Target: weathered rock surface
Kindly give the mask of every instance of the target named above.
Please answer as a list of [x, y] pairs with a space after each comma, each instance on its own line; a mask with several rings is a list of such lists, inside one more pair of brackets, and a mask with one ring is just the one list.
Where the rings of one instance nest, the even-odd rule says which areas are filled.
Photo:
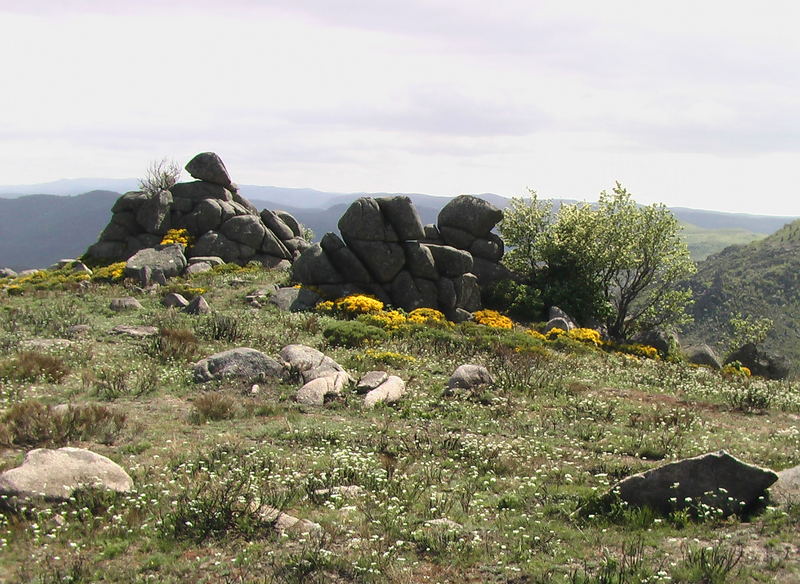
[[322, 532], [322, 527], [317, 523], [307, 520], [295, 517], [272, 507], [266, 507], [260, 510], [261, 519], [269, 523], [273, 523], [275, 529], [279, 532], [287, 532], [301, 534], [318, 534]]
[[388, 372], [383, 371], [370, 371], [363, 375], [356, 386], [356, 392], [360, 394], [368, 393], [368, 392], [377, 388], [389, 378]]
[[650, 330], [635, 335], [632, 340], [636, 343], [653, 347], [657, 349], [661, 355], [668, 355], [673, 348], [680, 350], [681, 348], [677, 333], [661, 330]]
[[186, 171], [194, 178], [200, 180], [209, 182], [227, 187], [231, 186], [231, 179], [227, 170], [223, 162], [218, 155], [212, 152], [205, 152], [197, 155], [188, 162], [185, 167]]
[[295, 398], [300, 404], [320, 406], [333, 397], [339, 396], [344, 388], [350, 383], [351, 379], [349, 375], [343, 371], [338, 371], [311, 379], [302, 386], [298, 391]]
[[76, 343], [72, 340], [59, 338], [50, 339], [42, 338], [36, 338], [32, 339], [27, 339], [20, 342], [21, 349], [30, 350], [44, 351], [53, 350], [61, 350], [70, 348]]
[[758, 349], [754, 344], [750, 343], [745, 345], [730, 355], [725, 362], [727, 364], [734, 361], [739, 361], [745, 366], [749, 368], [752, 374], [769, 379], [784, 379], [788, 376], [790, 369], [790, 364], [784, 357]]
[[152, 272], [159, 271], [167, 278], [180, 275], [187, 268], [187, 261], [183, 252], [183, 246], [175, 244], [173, 245], [168, 245], [158, 248], [151, 248], [143, 249], [134, 254], [126, 263], [125, 271], [125, 275], [129, 277], [138, 277], [142, 270], [148, 269]]
[[458, 388], [465, 389], [476, 389], [483, 386], [492, 385], [494, 380], [486, 368], [482, 366], [473, 364], [463, 364], [457, 368], [451, 376], [448, 382], [448, 389], [454, 389]]
[[89, 487], [101, 488], [121, 492], [129, 492], [133, 486], [133, 482], [129, 475], [117, 464], [108, 458], [85, 449], [68, 447], [55, 450], [45, 449], [36, 449], [27, 453], [21, 466], [4, 472], [0, 476], [0, 494], [24, 498], [42, 497], [51, 500], [67, 500], [77, 489]]
[[711, 347], [706, 344], [701, 344], [688, 347], [684, 351], [684, 353], [688, 362], [693, 364], [706, 366], [717, 370], [721, 368], [720, 362], [716, 354]]
[[394, 376], [389, 376], [386, 380], [377, 387], [366, 394], [364, 401], [364, 408], [371, 408], [380, 403], [393, 403], [399, 400], [405, 394], [406, 390], [405, 382], [400, 377]]
[[779, 477], [773, 471], [744, 463], [723, 450], [668, 464], [624, 479], [614, 489], [623, 500], [634, 506], [647, 506], [664, 513], [702, 503], [721, 510], [723, 515], [729, 515], [741, 511], [758, 500]]
[[313, 309], [317, 303], [321, 301], [321, 297], [314, 292], [306, 288], [280, 288], [270, 295], [269, 302], [284, 311], [289, 312], [303, 311]]
[[800, 465], [786, 469], [777, 473], [778, 480], [772, 486], [770, 490], [771, 498], [779, 504], [784, 505], [797, 503], [800, 499]]
[[194, 367], [194, 378], [196, 382], [205, 382], [225, 378], [235, 378], [252, 382], [270, 379], [280, 379], [283, 375], [284, 369], [282, 364], [255, 349], [244, 347], [229, 350], [214, 354], [197, 362]]
[[162, 300], [162, 304], [167, 307], [177, 308], [181, 309], [189, 305], [189, 301], [182, 295], [177, 293], [168, 293]]
[[154, 336], [158, 334], [158, 330], [155, 326], [131, 325], [120, 324], [111, 329], [111, 334], [128, 336], [136, 338], [144, 338]]
[[116, 298], [112, 299], [109, 306], [111, 310], [118, 312], [130, 310], [141, 310], [143, 307], [136, 298], [130, 297], [125, 297], [123, 298]]
[[211, 309], [208, 303], [202, 295], [197, 295], [182, 310], [188, 314], [197, 315], [202, 315], [211, 313]]
[[[280, 358], [285, 362], [288, 369], [293, 373], [299, 374], [305, 384], [315, 379], [331, 376], [345, 372], [344, 368], [335, 361], [314, 348], [298, 344], [292, 344], [284, 347], [280, 352]], [[348, 383], [351, 381], [348, 374]]]

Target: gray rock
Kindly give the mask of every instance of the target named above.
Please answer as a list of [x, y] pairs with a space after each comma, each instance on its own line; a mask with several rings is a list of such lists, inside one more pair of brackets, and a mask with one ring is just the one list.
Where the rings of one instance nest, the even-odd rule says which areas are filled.
[[126, 241], [128, 237], [130, 237], [134, 230], [130, 230], [124, 226], [112, 221], [104, 228], [99, 237], [99, 241]]
[[475, 236], [463, 229], [444, 225], [440, 225], [439, 228], [440, 236], [444, 244], [454, 247], [458, 249], [469, 250], [475, 242], [477, 240]]
[[112, 213], [117, 213], [126, 211], [135, 213], [140, 205], [147, 199], [147, 194], [141, 191], [132, 191], [122, 195], [122, 196], [118, 198], [112, 207]]
[[456, 308], [455, 310], [450, 312], [447, 317], [447, 319], [455, 323], [459, 323], [474, 320], [473, 314], [469, 311], [461, 308]]
[[17, 272], [9, 268], [0, 268], [0, 278], [13, 278], [17, 276]]
[[507, 268], [503, 265], [498, 263], [489, 261], [479, 257], [473, 256], [473, 266], [471, 272], [476, 275], [481, 285], [486, 285], [504, 280], [514, 279], [514, 274]]
[[788, 376], [790, 369], [790, 363], [783, 357], [763, 350], [759, 350], [754, 344], [750, 343], [745, 345], [727, 357], [725, 364], [735, 361], [739, 361], [745, 366], [749, 368], [752, 374], [769, 379], [784, 379]]
[[423, 525], [426, 528], [430, 530], [439, 530], [451, 532], [458, 532], [463, 531], [463, 525], [447, 518], [439, 518], [426, 521]]
[[571, 319], [567, 319], [560, 317], [552, 318], [544, 325], [543, 333], [545, 334], [556, 328], [561, 330], [566, 331], [572, 330], [575, 326]]
[[441, 308], [446, 312], [452, 311], [456, 308], [457, 298], [455, 286], [452, 279], [445, 278], [441, 278], [437, 281], [438, 291], [438, 301]]
[[35, 338], [21, 341], [20, 346], [22, 349], [29, 350], [45, 351], [52, 350], [60, 350], [67, 349], [73, 346], [74, 342], [68, 339], [54, 338], [56, 339]]
[[77, 489], [89, 487], [101, 488], [119, 492], [128, 492], [133, 488], [133, 482], [129, 475], [117, 464], [105, 457], [85, 449], [68, 447], [55, 450], [45, 449], [36, 449], [27, 453], [21, 466], [4, 472], [0, 476], [0, 493], [13, 497], [26, 498], [35, 498], [42, 497], [49, 500], [68, 500]]
[[213, 231], [210, 231], [201, 236], [195, 243], [191, 250], [191, 256], [215, 256], [219, 257], [226, 263], [234, 262], [239, 259], [239, 248], [237, 244], [221, 234]]
[[429, 243], [442, 244], [443, 242], [438, 227], [434, 224], [425, 224], [424, 227], [424, 242]]
[[417, 210], [408, 196], [396, 195], [398, 196], [384, 197], [376, 199], [382, 213], [392, 226], [400, 241], [419, 240], [425, 237], [424, 229]]
[[285, 312], [294, 312], [305, 311], [313, 309], [322, 299], [318, 294], [306, 288], [302, 288], [284, 287], [277, 290], [270, 296], [269, 302]]
[[349, 384], [352, 380], [341, 365], [314, 348], [298, 344], [284, 346], [280, 353], [280, 358], [287, 364], [287, 368], [292, 372], [300, 375], [306, 384], [315, 379], [333, 376], [339, 373], [345, 373]]
[[721, 368], [719, 360], [712, 348], [706, 344], [701, 344], [688, 347], [684, 351], [684, 353], [688, 362], [693, 364], [707, 366], [717, 370]]
[[207, 272], [212, 270], [212, 265], [208, 263], [204, 262], [192, 262], [186, 269], [184, 273], [186, 276], [203, 273]]
[[222, 265], [225, 263], [220, 257], [214, 256], [194, 256], [190, 258], [189, 257], [188, 262], [190, 265], [196, 263], [207, 263], [213, 266]]
[[356, 392], [360, 394], [366, 393], [378, 387], [388, 379], [389, 375], [384, 371], [372, 371], [365, 373], [356, 385]]
[[296, 401], [302, 404], [320, 406], [333, 397], [339, 396], [343, 390], [351, 380], [348, 374], [341, 371], [312, 379], [303, 385], [298, 391], [295, 397]]
[[278, 210], [273, 211], [279, 219], [291, 229], [295, 237], [303, 237], [303, 232], [302, 227], [296, 219], [296, 218], [286, 211]]
[[265, 230], [265, 235], [260, 248], [260, 251], [266, 254], [283, 259], [291, 259], [293, 256], [282, 242], [269, 230]]
[[254, 249], [260, 249], [262, 245], [266, 232], [266, 228], [258, 216], [250, 215], [241, 215], [230, 218], [222, 224], [219, 231], [230, 240], [245, 244]]
[[102, 240], [90, 246], [87, 250], [87, 255], [96, 259], [109, 260], [116, 260], [120, 258], [126, 257], [126, 251], [127, 247], [125, 243], [120, 241], [108, 241]]
[[292, 266], [292, 279], [305, 284], [339, 284], [344, 282], [343, 276], [339, 272], [324, 252], [319, 243], [315, 243], [305, 250], [295, 261]]
[[419, 242], [407, 242], [402, 245], [405, 251], [407, 268], [413, 276], [420, 278], [425, 278], [431, 280], [436, 280], [439, 276], [435, 263], [433, 255], [427, 245], [420, 244]]
[[560, 318], [572, 323], [573, 328], [577, 326], [574, 320], [564, 311], [559, 307], [554, 305], [549, 307], [548, 312], [548, 319]]
[[271, 270], [282, 270], [291, 268], [292, 264], [289, 260], [264, 254], [257, 254], [252, 257], [251, 261], [255, 261], [261, 264], [265, 268]]
[[112, 299], [109, 306], [111, 310], [118, 312], [122, 311], [131, 310], [139, 310], [143, 308], [143, 307], [138, 300], [132, 297], [125, 297], [123, 298], [116, 298]]
[[71, 272], [76, 273], [80, 273], [88, 275], [92, 275], [93, 271], [87, 265], [79, 261], [77, 261], [72, 264]]
[[304, 239], [300, 237], [294, 237], [294, 238], [283, 241], [282, 242], [285, 247], [290, 254], [292, 254], [293, 259], [297, 259], [302, 252], [306, 249], [312, 245]]
[[423, 244], [432, 253], [438, 273], [445, 277], [452, 278], [460, 276], [471, 271], [473, 264], [473, 258], [468, 252], [448, 246], [429, 244]]
[[494, 380], [486, 368], [482, 366], [473, 364], [463, 364], [457, 368], [451, 376], [448, 382], [448, 389], [454, 389], [459, 388], [472, 390], [485, 386], [494, 384]]
[[404, 381], [400, 378], [396, 376], [390, 376], [381, 385], [367, 393], [364, 399], [364, 408], [371, 408], [380, 403], [393, 403], [401, 399], [406, 392], [406, 387]]
[[120, 226], [128, 233], [136, 233], [140, 228], [136, 218], [136, 214], [132, 211], [123, 211], [112, 214], [111, 222]]
[[371, 276], [367, 269], [354, 253], [345, 244], [335, 233], [326, 233], [322, 239], [320, 245], [328, 258], [345, 280], [357, 284], [364, 284], [371, 281]]
[[154, 336], [158, 334], [158, 328], [153, 326], [135, 325], [128, 325], [120, 324], [111, 329], [111, 334], [128, 336], [136, 338], [144, 338]]
[[467, 311], [473, 312], [481, 309], [481, 294], [478, 282], [477, 277], [470, 273], [467, 273], [453, 279], [453, 282], [456, 294], [456, 306]]
[[238, 192], [238, 187], [232, 184], [230, 188], [232, 193], [233, 202], [246, 210], [248, 214], [256, 215], [260, 214], [258, 210], [251, 202]]
[[86, 324], [76, 324], [78, 325], [73, 325], [67, 328], [66, 333], [68, 337], [73, 338], [79, 337], [87, 334], [92, 331], [90, 325]]
[[189, 301], [182, 295], [177, 293], [168, 293], [162, 300], [162, 304], [167, 307], [176, 308], [182, 309], [189, 305]]
[[140, 204], [136, 214], [137, 223], [148, 233], [161, 235], [165, 234], [170, 227], [170, 209], [172, 202], [172, 195], [169, 191], [163, 190], [159, 192], [149, 195], [145, 201]]
[[724, 516], [741, 511], [755, 502], [779, 478], [774, 472], [744, 463], [723, 450], [668, 464], [624, 479], [614, 489], [621, 499], [634, 506], [647, 506], [664, 513], [702, 503], [721, 510]]
[[[419, 289], [416, 284], [415, 280], [410, 272], [402, 269], [391, 283], [388, 288], [393, 304], [409, 311], [425, 306], [434, 306], [436, 305], [426, 304]], [[433, 300], [436, 304], [438, 294], [434, 294]]]
[[662, 356], [668, 355], [673, 347], [680, 351], [680, 343], [678, 337], [675, 333], [662, 330], [651, 330], [639, 333], [632, 338], [633, 342], [644, 345], [656, 348]]
[[275, 236], [282, 241], [288, 240], [297, 237], [291, 228], [273, 211], [265, 209], [260, 212], [260, 217], [265, 226], [272, 231]]
[[772, 486], [770, 490], [771, 499], [784, 506], [795, 504], [800, 501], [800, 464], [794, 467], [777, 472], [778, 480]]
[[476, 237], [483, 238], [487, 237], [491, 230], [503, 217], [502, 211], [487, 201], [470, 195], [461, 195], [451, 200], [439, 213], [438, 220], [440, 231], [442, 226], [447, 226], [462, 229], [467, 231]]
[[351, 239], [366, 241], [393, 242], [398, 241], [397, 233], [381, 212], [381, 208], [376, 200], [368, 197], [362, 197], [353, 202], [339, 219], [338, 226], [343, 238], [349, 245]]
[[173, 201], [172, 210], [179, 214], [185, 214], [190, 212], [193, 208], [195, 201], [181, 197], [177, 197], [173, 195]]
[[144, 249], [138, 252], [127, 260], [125, 270], [126, 277], [138, 276], [143, 268], [148, 268], [152, 271], [159, 271], [167, 278], [178, 276], [183, 273], [187, 266], [187, 261], [183, 251], [183, 246], [178, 244], [174, 244], [164, 246], [159, 249], [153, 248]]
[[251, 382], [264, 381], [270, 379], [280, 379], [283, 375], [283, 367], [280, 363], [257, 350], [245, 347], [227, 350], [210, 356], [196, 363], [193, 370], [195, 382], [204, 382], [226, 378], [236, 378]]
[[18, 277], [24, 277], [33, 275], [40, 271], [39, 269], [25, 269], [27, 270], [23, 270], [18, 273]]
[[293, 533], [303, 535], [317, 535], [321, 534], [323, 530], [321, 525], [311, 521], [295, 517], [279, 510], [273, 507], [264, 507], [259, 510], [260, 519], [268, 523], [272, 523], [276, 531], [280, 533]]
[[347, 240], [348, 245], [365, 266], [376, 281], [382, 284], [391, 282], [405, 265], [405, 254], [402, 247], [398, 244], [385, 241], [357, 240]]
[[233, 198], [231, 192], [223, 186], [209, 182], [203, 181], [193, 181], [195, 182], [177, 183], [171, 187], [170, 191], [174, 197], [179, 197], [192, 200], [213, 199], [217, 199], [223, 201], [232, 202]]
[[469, 248], [470, 253], [475, 257], [480, 257], [496, 263], [503, 257], [505, 249], [502, 239], [494, 233], [490, 233], [487, 238], [480, 238], [475, 240]]
[[208, 314], [212, 311], [209, 305], [202, 295], [197, 295], [199, 296], [195, 296], [184, 309], [182, 310], [188, 314], [197, 315], [203, 315]]
[[186, 170], [193, 178], [227, 187], [231, 185], [231, 179], [227, 170], [223, 162], [217, 154], [212, 152], [205, 152], [197, 155], [189, 161], [185, 167]]
[[194, 209], [181, 220], [183, 226], [187, 228], [190, 233], [201, 235], [209, 231], [217, 231], [223, 220], [223, 208], [219, 201], [214, 199], [205, 199], [198, 202]]

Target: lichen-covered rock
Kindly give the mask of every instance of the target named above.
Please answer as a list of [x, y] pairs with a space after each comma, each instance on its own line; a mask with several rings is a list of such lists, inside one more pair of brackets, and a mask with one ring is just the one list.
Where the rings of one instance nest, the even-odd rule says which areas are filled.
[[423, 244], [431, 253], [434, 259], [437, 270], [443, 277], [454, 278], [460, 276], [471, 271], [473, 264], [473, 257], [467, 252], [450, 246], [429, 244]]
[[370, 371], [363, 375], [356, 386], [356, 392], [361, 394], [366, 393], [374, 389], [375, 389], [387, 380], [389, 376], [385, 371]]
[[378, 203], [374, 198], [362, 197], [352, 203], [339, 220], [338, 226], [343, 238], [349, 245], [351, 240], [390, 242], [398, 242], [398, 237], [393, 227], [384, 216]]
[[344, 282], [343, 276], [338, 271], [321, 247], [320, 243], [315, 243], [302, 253], [302, 255], [292, 264], [292, 278], [301, 283], [318, 285], [321, 284], [338, 284]]
[[485, 367], [473, 364], [463, 364], [456, 369], [451, 376], [448, 382], [448, 389], [454, 389], [458, 388], [472, 390], [488, 385], [492, 385], [494, 381], [491, 375]]
[[144, 338], [154, 336], [158, 334], [158, 330], [155, 326], [137, 325], [130, 325], [120, 324], [111, 329], [111, 334], [128, 336], [136, 338]]
[[268, 379], [280, 379], [283, 375], [284, 369], [282, 364], [253, 348], [244, 347], [227, 350], [210, 356], [197, 362], [193, 368], [195, 382], [205, 382], [225, 378], [235, 378], [251, 382], [260, 381]]
[[[292, 344], [284, 347], [280, 352], [280, 358], [284, 361], [291, 372], [298, 374], [302, 377], [303, 382], [307, 383], [315, 379], [334, 375], [345, 372], [344, 368], [335, 361], [314, 348], [298, 344]], [[348, 374], [348, 382], [351, 381]]]
[[159, 271], [167, 278], [176, 276], [182, 274], [187, 266], [187, 262], [182, 245], [173, 244], [157, 248], [142, 249], [132, 256], [126, 263], [125, 272], [126, 276], [137, 276], [143, 269], [148, 268], [152, 271]]
[[269, 302], [285, 312], [294, 312], [310, 310], [314, 308], [322, 299], [317, 293], [306, 288], [283, 287], [278, 289], [270, 295]]
[[0, 494], [22, 498], [35, 498], [42, 497], [49, 500], [68, 500], [76, 490], [88, 487], [102, 488], [119, 492], [129, 492], [133, 486], [133, 482], [129, 475], [117, 464], [106, 457], [82, 448], [63, 447], [56, 450], [44, 449], [36, 449], [27, 453], [21, 466], [6, 471], [0, 474]]
[[183, 295], [176, 293], [168, 293], [162, 300], [162, 304], [167, 307], [176, 308], [182, 309], [188, 306], [189, 302]]
[[745, 463], [722, 450], [668, 464], [624, 479], [613, 489], [623, 501], [635, 506], [647, 506], [666, 514], [674, 510], [703, 504], [719, 510], [725, 516], [742, 511], [755, 502], [779, 478], [773, 471]]
[[364, 408], [371, 408], [380, 403], [393, 403], [401, 399], [406, 391], [406, 387], [405, 383], [400, 377], [394, 376], [389, 376], [386, 380], [377, 387], [366, 394], [364, 401]]
[[182, 309], [188, 314], [197, 315], [202, 315], [211, 313], [211, 307], [202, 295], [197, 295], [189, 302], [187, 306]]
[[169, 188], [173, 196], [192, 200], [213, 199], [230, 202], [233, 201], [232, 193], [224, 186], [204, 181], [193, 181], [195, 182], [178, 183]]
[[234, 262], [239, 259], [239, 247], [236, 242], [230, 240], [222, 234], [213, 231], [209, 231], [200, 237], [195, 243], [190, 252], [191, 256], [217, 256], [223, 259], [227, 263]]
[[163, 235], [170, 227], [170, 207], [173, 201], [172, 195], [169, 191], [163, 190], [157, 193], [150, 194], [139, 206], [136, 213], [136, 221], [146, 232], [154, 234]]
[[320, 406], [333, 397], [340, 395], [342, 391], [351, 381], [350, 375], [342, 371], [338, 371], [324, 376], [314, 378], [305, 383], [298, 391], [295, 397], [296, 401], [302, 404]]
[[222, 160], [216, 153], [210, 152], [205, 152], [197, 155], [188, 162], [185, 167], [186, 171], [194, 178], [227, 187], [231, 186], [231, 179], [227, 170]]
[[377, 202], [384, 216], [392, 226], [397, 236], [400, 241], [418, 240], [424, 238], [425, 234], [424, 229], [417, 210], [408, 196], [401, 196], [384, 197], [378, 198]]
[[402, 247], [397, 243], [385, 241], [357, 240], [348, 240], [348, 245], [366, 267], [376, 282], [383, 284], [391, 282], [402, 269], [405, 263], [405, 254]]
[[769, 379], [784, 379], [788, 376], [790, 369], [790, 364], [784, 357], [761, 350], [755, 344], [750, 343], [743, 346], [730, 355], [726, 360], [726, 364], [734, 361], [738, 361], [748, 368], [749, 368], [752, 374]]
[[125, 297], [123, 298], [115, 298], [111, 300], [109, 307], [112, 310], [116, 312], [131, 310], [141, 310], [143, 307], [136, 298], [130, 297]]

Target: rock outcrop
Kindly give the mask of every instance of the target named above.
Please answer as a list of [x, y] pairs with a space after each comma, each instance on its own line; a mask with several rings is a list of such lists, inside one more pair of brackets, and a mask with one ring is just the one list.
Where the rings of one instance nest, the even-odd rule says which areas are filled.
[[[285, 212], [265, 210], [260, 212], [245, 198], [240, 195], [221, 159], [213, 152], [197, 154], [185, 167], [195, 181], [175, 184], [170, 189], [157, 192], [134, 191], [122, 195], [113, 206], [111, 220], [101, 234], [98, 241], [87, 249], [86, 256], [99, 260], [111, 261], [134, 260], [146, 249], [145, 257], [138, 258], [129, 268], [131, 272], [144, 269], [144, 266], [161, 265], [163, 252], [160, 242], [169, 229], [186, 229], [194, 242], [185, 252], [189, 258], [210, 256], [241, 264], [256, 260], [270, 268], [287, 267], [309, 245], [303, 238], [302, 228], [295, 219]], [[186, 259], [180, 260], [174, 255], [164, 259], [164, 276], [175, 270], [183, 271], [186, 267]]]
[[769, 379], [784, 379], [788, 376], [790, 369], [790, 364], [784, 357], [761, 350], [754, 344], [748, 343], [727, 357], [726, 364], [736, 361], [749, 368], [752, 374]]
[[417, 211], [408, 196], [357, 199], [343, 214], [338, 223], [341, 236], [328, 232], [318, 244], [312, 245], [299, 256], [293, 266], [293, 278], [302, 284], [314, 286], [329, 298], [355, 293], [372, 294], [381, 300], [408, 310], [423, 307], [437, 308], [453, 319], [459, 310], [474, 311], [481, 307], [479, 283], [507, 276], [499, 262], [504, 252], [503, 242], [491, 230], [502, 217], [502, 212], [488, 202], [464, 194], [450, 201], [439, 214], [438, 226], [422, 224]]

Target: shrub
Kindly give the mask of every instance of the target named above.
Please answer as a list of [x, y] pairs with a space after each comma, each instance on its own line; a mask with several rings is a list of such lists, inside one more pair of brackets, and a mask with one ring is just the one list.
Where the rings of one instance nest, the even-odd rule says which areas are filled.
[[83, 375], [83, 386], [91, 386], [95, 394], [101, 399], [110, 401], [122, 397], [140, 397], [152, 393], [156, 390], [159, 380], [157, 370], [150, 368], [133, 376], [133, 372], [118, 368], [108, 366], [100, 368], [94, 372], [86, 370]]
[[236, 414], [236, 404], [233, 398], [222, 392], [208, 392], [202, 394], [195, 399], [193, 404], [194, 410], [191, 417], [193, 422], [198, 423], [204, 422], [208, 420], [216, 421], [230, 419], [234, 418]]
[[381, 311], [377, 313], [364, 314], [358, 316], [358, 320], [369, 325], [377, 326], [386, 330], [393, 331], [410, 321], [402, 312], [395, 310], [389, 311]]
[[10, 360], [0, 363], [0, 378], [18, 381], [45, 381], [59, 383], [69, 372], [69, 368], [62, 359], [34, 351], [23, 351]]
[[502, 280], [484, 289], [482, 301], [486, 307], [505, 311], [519, 320], [528, 321], [533, 321], [541, 318], [544, 307], [540, 291], [532, 286], [512, 280]]
[[443, 313], [435, 309], [422, 307], [413, 310], [409, 313], [408, 320], [409, 322], [417, 324], [446, 323], [447, 321]]
[[382, 302], [371, 296], [361, 294], [357, 294], [340, 298], [333, 301], [326, 301], [318, 303], [316, 309], [325, 312], [333, 312], [350, 317], [362, 314], [375, 314], [381, 312], [385, 306]]
[[126, 265], [126, 261], [121, 261], [105, 266], [94, 268], [92, 275], [92, 280], [99, 281], [103, 281], [116, 282], [122, 280], [124, 276], [124, 272]]
[[125, 414], [114, 411], [104, 406], [96, 404], [81, 406], [69, 406], [63, 411], [59, 411], [36, 400], [30, 400], [12, 406], [4, 415], [0, 424], [5, 430], [0, 432], [8, 446], [35, 447], [49, 446], [59, 447], [74, 441], [96, 439], [102, 443], [111, 444], [124, 427], [126, 420]]
[[164, 361], [187, 361], [192, 359], [197, 352], [198, 346], [198, 342], [196, 337], [193, 332], [187, 329], [181, 329], [161, 328], [158, 335], [153, 339], [150, 352], [153, 356]]
[[144, 177], [139, 180], [139, 187], [142, 192], [152, 195], [157, 194], [163, 190], [168, 190], [175, 185], [181, 173], [181, 167], [175, 162], [165, 158], [159, 161], [154, 161], [148, 168], [145, 173]]
[[193, 239], [186, 228], [180, 229], [169, 229], [160, 242], [163, 245], [180, 244], [187, 247], [191, 244]]
[[237, 315], [230, 315], [218, 313], [213, 313], [200, 321], [198, 327], [203, 335], [212, 340], [221, 340], [234, 343], [245, 337], [247, 333], [247, 327], [242, 319]]
[[513, 328], [513, 321], [507, 317], [494, 310], [482, 310], [476, 312], [473, 314], [475, 321], [480, 324], [494, 328], [509, 329]]
[[327, 342], [334, 346], [357, 347], [369, 344], [373, 344], [387, 340], [387, 334], [383, 329], [357, 321], [340, 321], [334, 322], [325, 327], [323, 331], [323, 335]]
[[398, 368], [406, 367], [416, 362], [416, 358], [410, 355], [405, 354], [392, 351], [379, 351], [371, 349], [367, 349], [363, 356], [358, 356], [366, 363], [372, 366], [383, 365]]

